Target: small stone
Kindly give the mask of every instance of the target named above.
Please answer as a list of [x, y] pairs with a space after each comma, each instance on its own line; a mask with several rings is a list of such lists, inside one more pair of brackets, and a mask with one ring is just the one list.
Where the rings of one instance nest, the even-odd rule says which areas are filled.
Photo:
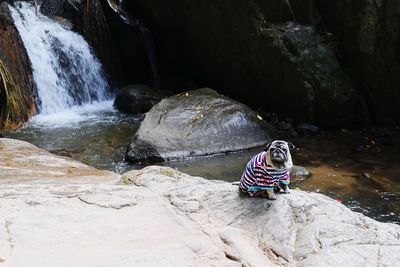
[[311, 174], [305, 167], [299, 166], [294, 165], [291, 170], [290, 172], [291, 176], [300, 177], [307, 177], [311, 175]]
[[146, 85], [138, 84], [129, 86], [123, 88], [119, 94], [115, 97], [114, 105], [116, 109], [123, 113], [129, 114], [133, 114], [144, 113], [148, 111], [156, 104], [165, 96], [163, 93], [156, 91]]
[[279, 121], [277, 125], [278, 129], [286, 131], [290, 131], [293, 127], [291, 123], [284, 121]]
[[298, 123], [296, 128], [301, 135], [306, 136], [313, 136], [317, 134], [320, 130], [318, 126], [308, 123]]

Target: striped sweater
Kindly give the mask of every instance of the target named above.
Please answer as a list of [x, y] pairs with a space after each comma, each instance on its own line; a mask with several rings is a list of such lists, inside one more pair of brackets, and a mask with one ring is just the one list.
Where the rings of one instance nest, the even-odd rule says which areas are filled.
[[266, 152], [261, 152], [255, 156], [249, 161], [243, 174], [240, 181], [240, 187], [243, 191], [247, 192], [252, 196], [258, 195], [263, 190], [272, 190], [281, 184], [289, 184], [290, 180], [289, 172], [287, 169], [279, 170], [274, 169], [272, 166], [268, 165], [266, 158]]

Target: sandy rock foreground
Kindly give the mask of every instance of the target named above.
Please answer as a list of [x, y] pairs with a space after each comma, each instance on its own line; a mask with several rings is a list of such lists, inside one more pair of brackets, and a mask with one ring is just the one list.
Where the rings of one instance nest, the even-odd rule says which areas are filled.
[[380, 223], [352, 211], [331, 199], [319, 194], [296, 191], [289, 195], [279, 195], [276, 201], [241, 196], [236, 187], [224, 182], [211, 181], [181, 173], [169, 168], [152, 166], [138, 171], [132, 171], [120, 176], [111, 172], [97, 170], [67, 158], [56, 156], [25, 142], [8, 139], [0, 139], [0, 266], [188, 266], [400, 266], [400, 225]]

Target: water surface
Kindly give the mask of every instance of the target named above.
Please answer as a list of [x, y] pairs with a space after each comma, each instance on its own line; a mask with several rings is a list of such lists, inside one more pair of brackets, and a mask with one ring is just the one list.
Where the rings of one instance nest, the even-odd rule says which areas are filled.
[[[292, 190], [300, 189], [307, 191], [320, 192], [333, 198], [354, 210], [365, 214], [380, 221], [400, 223], [400, 157], [397, 152], [400, 144], [396, 139], [390, 144], [377, 146], [378, 151], [360, 151], [359, 146], [365, 143], [364, 136], [360, 133], [343, 134], [339, 132], [329, 136], [320, 136], [309, 138], [295, 138], [291, 140], [298, 148], [292, 153], [295, 164], [304, 166], [312, 173], [312, 177], [293, 177], [291, 185]], [[139, 125], [141, 116], [127, 116], [113, 109], [111, 100], [99, 103], [90, 104], [74, 108], [68, 111], [51, 115], [40, 115], [32, 119], [27, 125], [13, 133], [8, 133], [7, 137], [25, 140], [59, 155], [68, 156], [100, 169], [106, 169], [121, 173], [130, 170], [144, 167], [144, 165], [131, 165], [124, 162], [124, 154], [131, 138]], [[158, 165], [169, 166], [186, 173], [211, 179], [222, 180], [231, 182], [239, 180], [245, 166], [252, 156], [260, 152], [261, 148], [230, 154], [199, 158], [194, 158], [184, 161], [173, 161], [161, 163]]]

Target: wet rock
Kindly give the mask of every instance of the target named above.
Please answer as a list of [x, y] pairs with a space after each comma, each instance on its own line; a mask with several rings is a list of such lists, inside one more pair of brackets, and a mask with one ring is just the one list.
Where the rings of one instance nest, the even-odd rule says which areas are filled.
[[15, 26], [6, 2], [0, 3], [0, 93], [0, 129], [14, 129], [20, 126], [30, 118], [35, 112], [35, 86], [32, 75], [32, 71], [30, 61], [22, 41]]
[[[159, 89], [154, 78], [153, 66], [157, 66], [157, 61], [149, 60], [155, 58], [156, 54], [153, 50], [154, 44], [149, 36], [151, 33], [140, 20], [136, 20], [134, 16], [137, 13], [131, 13], [125, 10], [125, 5], [133, 1], [107, 0], [101, 0], [106, 20], [110, 30], [113, 42], [113, 46], [108, 49], [104, 49], [103, 45], [100, 41], [97, 45], [106, 52], [111, 50], [114, 54], [114, 59], [118, 56], [118, 64], [111, 65], [112, 68], [118, 67], [118, 76], [121, 82], [119, 87], [124, 86], [128, 84], [139, 83], [151, 84], [154, 89]], [[93, 20], [97, 16], [93, 14]]]
[[[64, 4], [65, 0], [43, 0], [42, 4], [40, 6], [40, 12], [45, 15], [48, 16], [61, 16], [64, 10]], [[38, 8], [39, 10], [39, 5]]]
[[280, 130], [286, 131], [290, 131], [293, 130], [293, 126], [292, 125], [290, 122], [283, 121], [279, 121], [277, 127]]
[[311, 174], [305, 167], [299, 166], [294, 165], [290, 171], [291, 176], [294, 177], [299, 178], [303, 178], [311, 176]]
[[40, 7], [40, 12], [45, 15], [51, 17], [56, 17], [60, 16], [65, 18], [68, 19], [75, 19], [81, 10], [81, 5], [83, 1], [84, 0], [43, 0], [42, 2], [38, 1], [38, 10]]
[[162, 100], [147, 113], [127, 150], [126, 161], [135, 162], [157, 158], [166, 160], [231, 152], [260, 146], [270, 141], [270, 134], [274, 134], [274, 129], [253, 111], [246, 106], [240, 103], [225, 97], [208, 88], [204, 88], [179, 94]]
[[81, 11], [82, 10], [82, 6], [83, 0], [66, 0], [64, 3], [64, 11], [62, 16], [67, 19], [74, 20], [75, 20]]
[[164, 94], [151, 88], [146, 85], [142, 85], [134, 85], [123, 88], [120, 93], [116, 97], [114, 102], [114, 106], [121, 112], [129, 114], [140, 113], [144, 113], [148, 111], [163, 98], [164, 98]]
[[100, 60], [107, 76], [109, 82], [116, 87], [117, 87], [122, 76], [121, 73], [121, 56], [115, 44], [108, 21], [100, 0], [82, 0], [81, 9], [76, 23], [77, 29], [85, 38], [93, 49]]
[[320, 130], [318, 126], [308, 123], [298, 123], [296, 128], [301, 135], [306, 136], [312, 136], [317, 134]]
[[313, 27], [288, 21], [304, 22], [310, 25], [313, 21], [313, 1], [237, 1], [229, 4], [229, 12], [226, 12], [226, 2], [219, 0], [200, 2], [176, 0], [166, 2], [159, 0], [138, 0], [127, 3], [131, 11], [142, 16], [144, 22], [151, 28], [156, 40], [161, 71], [166, 76], [198, 81], [219, 89], [221, 92], [254, 106], [263, 106], [267, 110], [290, 116], [299, 121], [309, 121], [322, 126], [335, 127], [352, 122], [357, 96], [351, 81], [340, 65], [335, 54], [329, 46], [321, 41], [322, 39]]

